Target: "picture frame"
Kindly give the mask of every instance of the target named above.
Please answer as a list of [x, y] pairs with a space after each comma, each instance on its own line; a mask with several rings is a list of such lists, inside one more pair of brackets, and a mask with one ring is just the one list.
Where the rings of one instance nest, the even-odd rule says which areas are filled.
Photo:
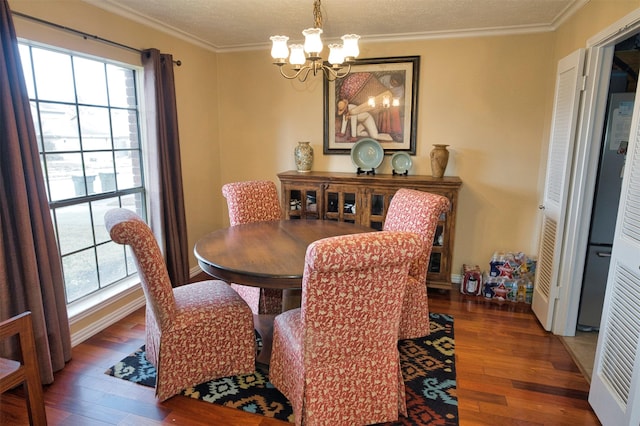
[[324, 75], [324, 131], [323, 154], [349, 154], [353, 145], [363, 138], [371, 138], [377, 140], [384, 149], [385, 154], [402, 151], [414, 156], [416, 152], [417, 110], [420, 56], [357, 59], [351, 66], [350, 74], [343, 78], [330, 80]]

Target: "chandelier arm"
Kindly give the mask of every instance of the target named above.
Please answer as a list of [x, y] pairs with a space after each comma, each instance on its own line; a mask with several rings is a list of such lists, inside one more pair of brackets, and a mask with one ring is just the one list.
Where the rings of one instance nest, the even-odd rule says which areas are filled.
[[[298, 74], [299, 74], [298, 79], [301, 82], [305, 82], [307, 79], [311, 70], [311, 68], [310, 66], [306, 66], [302, 68]], [[304, 74], [301, 72], [304, 71]]]
[[325, 66], [323, 66], [323, 70], [325, 78], [330, 82], [331, 82], [335, 81], [338, 77], [336, 72], [330, 68]]
[[343, 78], [347, 76], [350, 73], [351, 69], [351, 63], [347, 63], [347, 69], [343, 71], [345, 72], [340, 73], [343, 69], [341, 68], [337, 70], [336, 71], [336, 77], [339, 78]]
[[351, 65], [347, 63], [348, 67], [345, 71], [341, 68], [334, 68], [323, 64], [323, 70], [324, 74], [328, 81], [335, 81], [336, 79], [340, 79], [346, 77], [350, 73]]
[[347, 69], [340, 68], [336, 68], [323, 64], [320, 62], [315, 62], [310, 65], [306, 65], [297, 70], [293, 70], [293, 74], [288, 74], [285, 70], [284, 65], [279, 64], [280, 74], [285, 78], [290, 80], [297, 79], [302, 82], [305, 82], [311, 72], [315, 77], [322, 69], [324, 76], [330, 81], [334, 81], [346, 77], [350, 72], [351, 68], [351, 64], [347, 64]]
[[[281, 75], [285, 78], [290, 80], [298, 78], [301, 73], [306, 69], [310, 67], [306, 66], [294, 71], [294, 74], [290, 75], [288, 75], [285, 71], [284, 66], [280, 65], [279, 67]], [[308, 75], [308, 70], [307, 73]]]
[[336, 78], [343, 78], [347, 76], [351, 71], [351, 64], [347, 64], [347, 68], [348, 69], [344, 70], [341, 68], [334, 70], [335, 72]]

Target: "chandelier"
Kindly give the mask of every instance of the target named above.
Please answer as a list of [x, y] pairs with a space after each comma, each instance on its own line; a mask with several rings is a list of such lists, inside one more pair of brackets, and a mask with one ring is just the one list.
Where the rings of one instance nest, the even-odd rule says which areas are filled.
[[[338, 78], [342, 78], [349, 74], [352, 64], [359, 53], [358, 42], [360, 36], [355, 34], [348, 34], [341, 37], [343, 44], [329, 44], [328, 64], [325, 63], [320, 55], [323, 49], [323, 44], [321, 39], [322, 25], [321, 0], [314, 0], [313, 6], [314, 26], [301, 32], [305, 37], [304, 45], [300, 44], [292, 44], [287, 47], [288, 36], [277, 35], [270, 37], [272, 44], [271, 54], [273, 59], [273, 63], [279, 67], [281, 75], [288, 79], [297, 79], [303, 83], [311, 73], [316, 76], [321, 70], [329, 81], [333, 81]], [[286, 71], [287, 57], [289, 61], [290, 69]]]

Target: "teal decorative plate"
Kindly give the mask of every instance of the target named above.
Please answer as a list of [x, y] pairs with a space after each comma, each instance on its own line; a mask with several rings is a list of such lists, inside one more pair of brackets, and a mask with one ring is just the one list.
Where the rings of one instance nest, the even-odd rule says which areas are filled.
[[403, 174], [407, 171], [412, 167], [412, 161], [410, 155], [405, 152], [397, 152], [392, 155], [391, 160], [391, 164], [394, 171], [398, 174]]
[[354, 165], [362, 171], [370, 171], [380, 166], [384, 157], [384, 150], [380, 144], [380, 143], [373, 139], [369, 138], [364, 138], [355, 143], [351, 149], [351, 159]]

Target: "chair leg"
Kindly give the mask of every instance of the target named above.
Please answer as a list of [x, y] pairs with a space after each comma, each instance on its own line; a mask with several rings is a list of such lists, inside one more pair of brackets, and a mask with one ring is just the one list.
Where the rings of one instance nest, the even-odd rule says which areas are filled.
[[25, 368], [24, 376], [24, 386], [27, 399], [27, 405], [30, 422], [32, 426], [46, 426], [47, 424], [43, 392], [36, 353], [35, 340], [33, 331], [31, 315], [24, 317], [27, 324], [20, 336], [21, 351]]
[[39, 376], [30, 372], [24, 383], [27, 399], [27, 406], [31, 425], [36, 426], [46, 426], [47, 423], [44, 400], [42, 385]]

